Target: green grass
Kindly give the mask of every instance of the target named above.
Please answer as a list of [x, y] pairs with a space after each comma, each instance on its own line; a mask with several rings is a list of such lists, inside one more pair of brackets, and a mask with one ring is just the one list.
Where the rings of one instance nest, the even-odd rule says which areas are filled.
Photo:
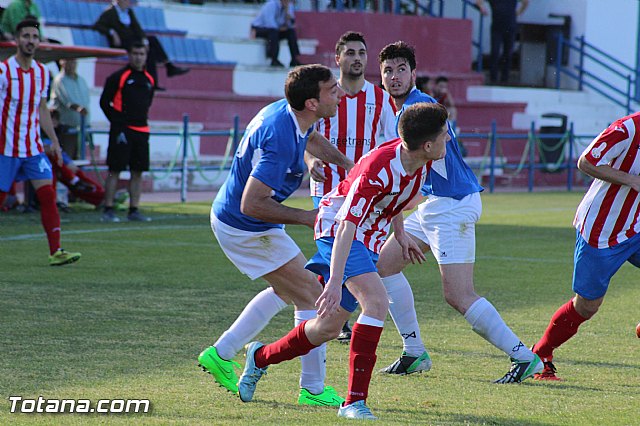
[[[222, 254], [208, 226], [208, 203], [146, 205], [145, 209], [155, 220], [148, 224], [100, 224], [97, 213], [82, 209], [63, 216], [63, 246], [84, 253], [80, 263], [54, 269], [47, 265], [47, 246], [37, 215], [0, 214], [0, 424], [339, 424], [335, 410], [296, 406], [299, 366], [298, 360], [272, 367], [257, 389], [255, 402], [244, 404], [222, 389], [196, 367], [197, 354], [216, 339], [264, 284], [243, 277]], [[411, 266], [405, 271], [413, 286], [421, 328], [435, 365], [429, 374], [401, 377], [373, 376], [368, 403], [385, 424], [461, 424], [536, 425], [637, 424], [640, 383], [639, 341], [634, 334], [640, 290], [637, 271], [627, 264], [614, 278], [606, 302], [596, 317], [582, 326], [579, 334], [556, 352], [556, 365], [565, 381], [556, 383], [527, 382], [516, 386], [490, 384], [508, 370], [509, 362], [503, 354], [472, 332], [462, 317], [444, 303], [436, 266], [431, 258], [426, 266]], [[539, 338], [556, 308], [570, 298], [574, 233], [571, 222], [582, 193], [547, 193], [543, 194], [483, 194], [484, 213], [477, 229], [476, 285], [478, 292], [493, 302], [505, 320], [528, 346]], [[94, 400], [112, 398], [150, 399], [154, 407], [150, 415], [91, 415], [9, 414], [9, 395], [31, 398], [80, 398]], [[348, 347], [331, 341], [328, 350], [328, 383], [345, 393], [348, 367]], [[389, 319], [378, 350], [378, 367], [385, 366], [399, 355], [401, 341]], [[271, 342], [289, 330], [293, 321], [291, 308], [278, 315], [259, 337], [262, 341]], [[291, 226], [287, 228], [308, 257], [313, 251], [312, 233], [307, 229]], [[308, 199], [291, 200], [294, 205], [310, 207]]]

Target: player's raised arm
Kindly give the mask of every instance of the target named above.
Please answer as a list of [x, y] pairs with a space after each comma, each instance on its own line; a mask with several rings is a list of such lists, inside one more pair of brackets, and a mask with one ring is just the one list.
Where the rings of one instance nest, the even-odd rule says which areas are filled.
[[308, 211], [283, 205], [272, 198], [273, 189], [263, 183], [250, 175], [242, 195], [241, 204], [240, 208], [242, 213], [265, 222], [275, 223], [304, 225], [313, 228], [317, 211], [315, 210]]
[[335, 147], [322, 135], [315, 130], [309, 137], [307, 144], [307, 152], [317, 158], [326, 162], [335, 164], [343, 168], [348, 171], [354, 166], [354, 162], [348, 158]]

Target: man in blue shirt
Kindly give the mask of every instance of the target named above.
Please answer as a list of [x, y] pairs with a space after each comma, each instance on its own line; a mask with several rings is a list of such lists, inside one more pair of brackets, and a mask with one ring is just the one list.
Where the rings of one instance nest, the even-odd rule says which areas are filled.
[[[252, 280], [263, 277], [270, 286], [257, 295], [246, 307], [231, 327], [210, 347], [204, 350], [198, 358], [202, 367], [213, 375], [218, 384], [237, 394], [237, 378], [232, 358], [265, 327], [269, 320], [289, 303], [294, 303], [296, 325], [316, 317], [315, 302], [323, 290], [314, 275], [305, 269], [306, 259], [296, 244], [285, 232], [284, 224], [299, 224], [313, 228], [317, 210], [308, 211], [280, 204], [300, 186], [306, 166], [303, 159], [305, 150], [323, 160], [350, 169], [354, 164], [314, 130], [313, 125], [317, 120], [334, 116], [343, 93], [329, 69], [319, 64], [294, 68], [289, 74], [285, 83], [286, 99], [275, 102], [262, 109], [250, 123], [238, 148], [228, 177], [213, 202], [211, 213], [211, 226], [222, 250], [238, 269]], [[343, 402], [332, 387], [324, 387], [326, 347], [322, 345], [303, 357], [299, 403], [313, 405], [338, 405]]]
[[300, 55], [295, 27], [294, 6], [292, 1], [288, 0], [268, 0], [262, 7], [258, 15], [251, 24], [252, 33], [254, 37], [263, 38], [267, 41], [266, 52], [267, 57], [271, 59], [271, 67], [283, 67], [284, 65], [278, 60], [279, 50], [279, 41], [283, 39], [287, 39], [291, 57], [291, 67], [301, 65], [298, 59], [299, 53]]
[[[453, 129], [449, 126], [449, 134], [452, 139], [444, 159], [434, 162], [421, 192], [428, 197], [404, 222], [404, 228], [425, 253], [431, 250], [440, 268], [445, 299], [455, 309], [460, 312], [478, 334], [510, 356], [512, 363], [511, 370], [495, 383], [518, 383], [542, 370], [543, 365], [538, 356], [532, 353], [506, 325], [493, 305], [474, 291], [473, 274], [475, 258], [475, 224], [479, 219], [482, 208], [479, 192], [483, 190], [472, 171], [462, 158]], [[421, 339], [410, 286], [402, 270], [411, 260], [392, 235], [381, 250], [378, 268], [389, 295], [391, 315], [404, 341], [403, 354], [399, 359], [381, 371], [390, 374], [408, 374], [429, 369], [431, 363]], [[409, 105], [421, 102], [435, 103], [435, 99], [415, 88], [416, 66], [414, 48], [401, 41], [384, 46], [379, 55], [379, 61], [383, 85], [393, 98], [400, 116]]]

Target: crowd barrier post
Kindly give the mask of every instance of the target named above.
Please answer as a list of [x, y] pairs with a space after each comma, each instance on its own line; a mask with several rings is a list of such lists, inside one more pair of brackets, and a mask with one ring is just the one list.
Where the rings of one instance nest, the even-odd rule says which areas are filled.
[[188, 177], [187, 175], [188, 171], [187, 158], [188, 152], [189, 130], [189, 115], [185, 113], [183, 116], [183, 121], [182, 142], [181, 140], [182, 148], [182, 157], [181, 180], [181, 202], [184, 203], [187, 201], [187, 189]]
[[529, 151], [528, 178], [528, 192], [533, 192], [534, 179], [535, 161], [536, 140], [535, 137], [535, 122], [532, 120], [528, 139]]
[[[494, 193], [495, 181], [495, 162], [497, 138], [497, 127], [496, 120], [493, 120], [491, 124], [490, 143], [490, 172], [489, 185], [490, 193]], [[482, 169], [480, 173], [483, 173]]]

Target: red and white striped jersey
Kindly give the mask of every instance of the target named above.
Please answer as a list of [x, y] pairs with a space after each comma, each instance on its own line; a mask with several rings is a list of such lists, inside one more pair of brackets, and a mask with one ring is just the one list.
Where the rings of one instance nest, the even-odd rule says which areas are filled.
[[30, 157], [43, 152], [43, 148], [40, 135], [39, 112], [40, 99], [46, 98], [50, 78], [48, 70], [39, 62], [32, 60], [30, 69], [26, 71], [21, 68], [14, 55], [0, 64], [0, 154], [10, 157]]
[[375, 253], [379, 252], [388, 235], [391, 221], [419, 192], [431, 166], [431, 162], [420, 168], [413, 175], [408, 175], [402, 165], [400, 156], [402, 140], [397, 138], [376, 148], [363, 156], [342, 182], [321, 200], [315, 226], [315, 240], [324, 237], [334, 237], [339, 225], [342, 220], [353, 222], [357, 227], [354, 239], [362, 242], [367, 248]]
[[[591, 247], [605, 248], [614, 246], [632, 237], [640, 231], [640, 224], [638, 220], [640, 209], [640, 198], [637, 191], [628, 186], [610, 183], [600, 179], [595, 179], [579, 205], [574, 220], [574, 225]], [[592, 141], [583, 154], [588, 162], [596, 166], [608, 165], [615, 169], [634, 175], [640, 175], [640, 113], [635, 113], [626, 117], [617, 120]]]
[[[339, 105], [337, 114], [333, 117], [320, 120], [316, 125], [317, 131], [324, 136], [345, 155], [356, 163], [365, 154], [381, 143], [397, 137], [396, 128], [395, 107], [389, 93], [365, 80], [362, 90], [354, 96], [343, 96]], [[324, 172], [326, 178], [325, 182], [317, 182], [311, 179], [311, 196], [322, 196], [326, 194], [345, 178], [346, 174], [345, 170], [333, 164], [325, 163]]]

